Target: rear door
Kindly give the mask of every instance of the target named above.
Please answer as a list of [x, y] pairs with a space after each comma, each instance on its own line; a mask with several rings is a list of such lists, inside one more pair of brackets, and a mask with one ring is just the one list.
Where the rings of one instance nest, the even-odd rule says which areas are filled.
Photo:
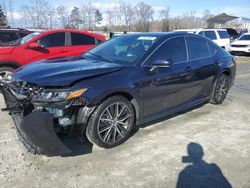
[[215, 49], [210, 46], [207, 40], [201, 37], [195, 36], [186, 36], [187, 45], [188, 49], [188, 56], [190, 65], [193, 72], [192, 79], [192, 84], [191, 86], [193, 90], [193, 94], [192, 92], [193, 97], [197, 99], [207, 97], [211, 92], [213, 85], [214, 78], [216, 74], [217, 68], [218, 67], [215, 56]]
[[68, 39], [68, 43], [66, 47], [66, 55], [69, 56], [78, 56], [82, 55], [82, 54], [95, 46], [99, 41], [94, 37], [90, 36], [86, 34], [75, 32], [68, 32], [67, 35]]
[[42, 47], [41, 49], [25, 49], [25, 62], [28, 63], [39, 60], [44, 59], [54, 58], [61, 57], [65, 56], [65, 32], [59, 32], [57, 33], [49, 34], [38, 39], [36, 42], [40, 43]]

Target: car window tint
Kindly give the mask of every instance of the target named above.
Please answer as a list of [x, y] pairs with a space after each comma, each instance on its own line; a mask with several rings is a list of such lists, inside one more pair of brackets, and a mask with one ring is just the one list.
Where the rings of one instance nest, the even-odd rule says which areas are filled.
[[210, 52], [210, 56], [212, 56], [216, 53], [216, 49], [214, 45], [213, 46], [212, 42], [208, 42], [209, 52]]
[[193, 37], [189, 36], [188, 38], [187, 36], [187, 43], [189, 55], [189, 59], [192, 60], [198, 59], [205, 58], [210, 56], [210, 54], [207, 42], [205, 39], [198, 37]]
[[214, 31], [206, 31], [205, 30], [204, 35], [212, 40], [216, 40], [217, 39], [216, 35]]
[[174, 62], [172, 63], [177, 63], [187, 61], [187, 57], [186, 46], [184, 37], [176, 37], [166, 41], [164, 44], [158, 48], [149, 59], [148, 62], [149, 64], [156, 60], [157, 59], [164, 59], [168, 58], [172, 60]]
[[218, 33], [221, 39], [225, 39], [229, 38], [229, 35], [227, 31], [218, 31]]
[[19, 33], [19, 34], [21, 38], [27, 36], [27, 34], [25, 33]]
[[202, 31], [201, 31], [197, 34], [203, 36], [204, 36], [204, 32]]
[[79, 33], [71, 33], [71, 42], [73, 46], [80, 45], [95, 45], [96, 41], [95, 43], [95, 39], [94, 37]]
[[57, 33], [46, 35], [48, 36], [43, 37], [37, 41], [44, 47], [56, 47], [65, 46], [65, 33], [63, 32], [59, 33]]
[[8, 42], [13, 41], [18, 39], [16, 33], [14, 32], [0, 32], [0, 41], [3, 42]]

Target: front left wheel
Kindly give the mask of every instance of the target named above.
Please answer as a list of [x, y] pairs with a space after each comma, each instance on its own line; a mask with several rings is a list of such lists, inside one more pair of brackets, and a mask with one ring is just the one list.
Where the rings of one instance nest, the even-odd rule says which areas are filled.
[[122, 96], [114, 96], [109, 98], [99, 105], [90, 118], [86, 130], [86, 135], [89, 141], [101, 147], [108, 148], [114, 147], [123, 143], [128, 139], [134, 124], [135, 118], [135, 113], [134, 108], [128, 100]]

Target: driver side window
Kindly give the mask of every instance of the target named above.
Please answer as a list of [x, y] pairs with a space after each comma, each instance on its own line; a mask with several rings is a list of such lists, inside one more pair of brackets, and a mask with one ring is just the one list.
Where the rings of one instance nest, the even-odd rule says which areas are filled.
[[65, 33], [63, 32], [59, 33], [50, 34], [39, 39], [37, 42], [41, 44], [41, 46], [46, 48], [51, 47], [58, 47], [65, 46]]
[[147, 61], [147, 64], [150, 64], [158, 59], [171, 59], [172, 63], [174, 63], [174, 64], [183, 62], [187, 61], [187, 53], [185, 41], [184, 37], [175, 37], [168, 40], [155, 51], [150, 57]]

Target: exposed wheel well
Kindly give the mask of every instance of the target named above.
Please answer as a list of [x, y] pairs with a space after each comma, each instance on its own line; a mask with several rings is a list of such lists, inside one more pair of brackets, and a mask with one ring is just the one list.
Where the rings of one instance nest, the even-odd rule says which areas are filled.
[[128, 100], [130, 101], [134, 108], [136, 115], [136, 120], [140, 119], [139, 118], [139, 108], [138, 101], [130, 94], [126, 92], [114, 92], [114, 93], [107, 95], [102, 101], [102, 102], [108, 98], [110, 97], [119, 95], [124, 97]]

